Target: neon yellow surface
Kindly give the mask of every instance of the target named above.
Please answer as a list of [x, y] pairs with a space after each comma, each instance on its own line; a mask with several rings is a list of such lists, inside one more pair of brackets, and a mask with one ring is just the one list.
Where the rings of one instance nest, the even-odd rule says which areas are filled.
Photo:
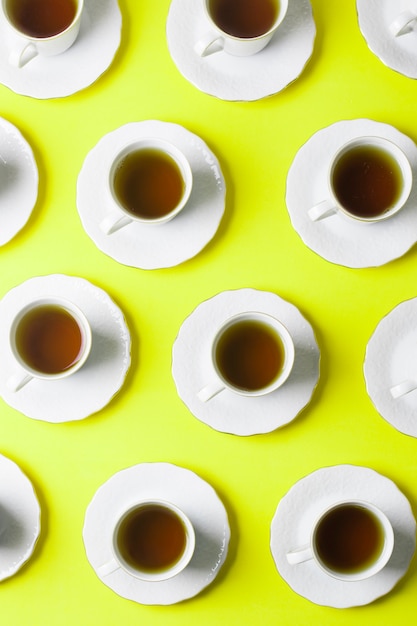
[[[353, 270], [329, 263], [306, 247], [293, 229], [285, 205], [285, 176], [297, 151], [315, 131], [339, 120], [366, 117], [394, 125], [417, 141], [416, 112], [417, 82], [387, 68], [369, 49], [359, 29], [354, 0], [311, 0], [318, 32], [313, 55], [300, 79], [272, 98], [250, 103], [230, 103], [204, 94], [187, 82], [170, 58], [164, 33], [170, 0], [150, 2], [120, 1], [124, 24], [122, 45], [111, 67], [94, 85], [65, 99], [41, 101], [18, 95], [0, 85], [0, 115], [17, 126], [33, 147], [40, 170], [40, 195], [34, 214], [20, 235], [0, 250], [0, 297], [31, 276], [60, 273], [82, 276], [106, 290], [124, 311], [132, 336], [132, 366], [122, 392], [103, 411], [81, 422], [55, 425], [31, 420], [0, 401], [0, 451], [22, 467], [34, 484], [42, 506], [42, 534], [33, 558], [16, 576], [0, 583], [1, 624], [15, 626], [132, 625], [267, 625], [294, 626], [365, 624], [369, 626], [404, 622], [415, 613], [416, 561], [393, 592], [378, 602], [362, 608], [343, 610], [319, 607], [294, 593], [278, 574], [269, 550], [270, 524], [279, 501], [298, 479], [321, 467], [345, 462], [368, 466], [393, 479], [417, 508], [417, 441], [398, 432], [379, 416], [366, 392], [362, 368], [366, 345], [379, 320], [401, 301], [416, 296], [417, 250], [380, 268]], [[200, 136], [219, 157], [228, 189], [226, 215], [213, 242], [195, 258], [172, 269], [148, 271], [125, 267], [100, 252], [83, 230], [76, 208], [76, 180], [84, 158], [102, 136], [127, 122], [156, 119], [179, 123]], [[224, 290], [249, 287], [273, 291], [298, 306], [315, 329], [322, 355], [320, 384], [310, 405], [288, 426], [269, 434], [244, 438], [218, 433], [193, 417], [178, 396], [171, 375], [171, 348], [182, 322], [199, 303]], [[85, 509], [99, 486], [118, 470], [146, 461], [167, 461], [190, 468], [214, 486], [227, 507], [233, 532], [228, 559], [216, 582], [199, 596], [171, 607], [147, 607], [122, 599], [100, 582], [84, 555], [82, 531]]]

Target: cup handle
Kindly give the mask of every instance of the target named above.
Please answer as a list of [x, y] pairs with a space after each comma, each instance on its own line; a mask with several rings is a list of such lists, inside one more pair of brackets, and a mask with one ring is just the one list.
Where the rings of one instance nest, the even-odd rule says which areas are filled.
[[336, 209], [330, 200], [325, 200], [315, 205], [308, 210], [308, 215], [312, 221], [318, 221], [322, 219], [332, 215], [336, 213]]
[[412, 24], [417, 18], [417, 14], [409, 10], [405, 10], [390, 24], [390, 33], [396, 37], [401, 36], [410, 32]]
[[20, 47], [17, 47], [10, 52], [9, 57], [9, 63], [14, 66], [20, 68], [24, 67], [27, 63], [33, 59], [38, 55], [38, 51], [34, 43], [29, 42]]
[[7, 381], [7, 386], [12, 392], [16, 392], [23, 388], [23, 387], [33, 379], [32, 375], [20, 373], [14, 373]]
[[102, 220], [100, 224], [100, 228], [106, 235], [110, 235], [116, 232], [120, 229], [134, 221], [127, 216], [121, 215], [117, 211], [109, 214]]
[[214, 397], [219, 393], [225, 389], [224, 385], [219, 381], [218, 383], [217, 381], [207, 385], [200, 390], [197, 394], [197, 396], [202, 402], [206, 402]]
[[292, 565], [302, 563], [309, 560], [313, 559], [313, 553], [310, 546], [306, 546], [304, 547], [290, 552], [286, 555], [288, 563]]
[[111, 559], [110, 561], [102, 565], [97, 568], [97, 573], [102, 576], [106, 576], [110, 574], [119, 569], [120, 569], [120, 565], [119, 564], [115, 559]]
[[194, 49], [197, 54], [202, 57], [205, 57], [218, 52], [222, 51], [224, 47], [224, 41], [223, 37], [214, 35], [212, 32], [208, 32], [195, 44]]
[[401, 397], [417, 389], [417, 381], [407, 380], [390, 388], [390, 392], [393, 398], [396, 399]]

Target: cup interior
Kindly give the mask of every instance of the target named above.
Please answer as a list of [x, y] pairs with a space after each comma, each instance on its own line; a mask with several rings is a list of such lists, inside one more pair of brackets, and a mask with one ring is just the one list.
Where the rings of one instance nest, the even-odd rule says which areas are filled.
[[2, 4], [3, 12], [9, 24], [19, 35], [31, 40], [43, 41], [57, 38], [67, 31], [72, 28], [73, 24], [79, 20], [83, 6], [83, 0], [2, 0]]
[[113, 536], [113, 551], [116, 559], [122, 568], [137, 578], [148, 581], [162, 581], [173, 577], [180, 573], [189, 563], [194, 552], [195, 544], [195, 534], [192, 524], [183, 511], [171, 503], [159, 499], [137, 503], [121, 516], [115, 528]]
[[253, 40], [265, 37], [271, 34], [283, 20], [287, 11], [288, 5], [288, 0], [205, 0], [205, 8], [206, 14], [209, 20], [218, 31], [227, 37], [239, 40]]

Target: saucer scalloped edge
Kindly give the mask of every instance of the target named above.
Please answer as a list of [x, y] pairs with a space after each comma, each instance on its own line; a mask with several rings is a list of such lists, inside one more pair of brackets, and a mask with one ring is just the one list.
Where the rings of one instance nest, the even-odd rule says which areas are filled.
[[[0, 363], [0, 394], [5, 402], [28, 417], [44, 421], [57, 423], [83, 419], [105, 407], [122, 387], [130, 365], [130, 335], [123, 313], [105, 291], [82, 278], [57, 274], [31, 278], [10, 290], [0, 301], [0, 348], [2, 356]], [[9, 343], [9, 330], [13, 317], [26, 303], [40, 297], [54, 295], [70, 299], [84, 312], [91, 326], [93, 338], [92, 350], [84, 366], [70, 377], [54, 381], [34, 379], [17, 392], [10, 391], [7, 382], [16, 365]]]
[[[77, 206], [82, 225], [89, 236], [100, 250], [122, 264], [146, 270], [172, 267], [194, 257], [208, 244], [217, 232], [225, 210], [226, 185], [218, 160], [201, 138], [180, 125], [157, 120], [147, 120], [126, 124], [102, 137], [85, 159], [77, 181]], [[122, 148], [131, 143], [149, 137], [165, 139], [181, 150], [189, 161], [193, 176], [193, 185], [190, 198], [181, 213], [165, 224], [149, 225], [133, 222], [110, 235], [106, 235], [99, 226], [111, 209], [108, 185], [108, 173], [114, 159]]]
[[13, 575], [29, 560], [33, 553], [41, 530], [41, 509], [32, 484], [29, 479], [19, 466], [8, 458], [0, 454], [0, 515], [2, 522], [0, 541], [0, 581]]
[[[83, 533], [84, 544], [88, 560], [102, 582], [122, 597], [142, 604], [153, 605], [169, 605], [194, 597], [214, 581], [226, 560], [230, 538], [230, 529], [226, 509], [213, 487], [192, 471], [169, 463], [156, 462], [152, 463], [142, 463], [117, 472], [97, 490], [86, 511]], [[193, 524], [196, 536], [196, 545], [193, 557], [187, 567], [173, 578], [158, 582], [142, 581], [121, 568], [104, 574], [102, 569], [105, 564], [112, 559], [112, 537], [114, 525], [121, 514], [141, 499], [154, 498], [166, 500], [182, 509]]]
[[19, 130], [11, 123], [0, 117], [0, 246], [9, 242], [27, 223], [37, 202], [39, 178], [38, 170], [32, 149]]
[[[271, 552], [279, 574], [295, 592], [318, 605], [342, 608], [366, 605], [391, 591], [407, 571], [416, 548], [416, 522], [409, 501], [393, 481], [369, 468], [345, 464], [322, 468], [313, 472], [296, 482], [279, 502], [271, 524]], [[388, 564], [377, 574], [365, 580], [353, 582], [341, 581], [325, 573], [311, 560], [294, 565], [288, 563], [286, 555], [292, 550], [308, 544], [312, 523], [323, 510], [336, 501], [342, 499], [361, 499], [374, 504], [385, 513], [393, 526], [394, 534], [394, 549]]]
[[[319, 379], [320, 353], [312, 327], [296, 307], [274, 293], [252, 289], [238, 289], [220, 293], [200, 304], [184, 321], [174, 343], [172, 357], [172, 373], [179, 396], [194, 416], [204, 423], [221, 432], [244, 436], [270, 432], [292, 421], [310, 401]], [[229, 317], [247, 311], [257, 311], [266, 313], [280, 320], [291, 334], [295, 348], [295, 359], [293, 369], [286, 383], [273, 392], [259, 397], [244, 397], [226, 389], [204, 403], [196, 395], [213, 376], [210, 353], [211, 341], [217, 330]]]

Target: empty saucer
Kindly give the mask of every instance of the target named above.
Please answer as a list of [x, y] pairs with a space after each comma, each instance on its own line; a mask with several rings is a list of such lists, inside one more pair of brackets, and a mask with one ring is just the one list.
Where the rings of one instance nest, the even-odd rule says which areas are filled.
[[[417, 146], [411, 139], [390, 125], [366, 119], [356, 119], [338, 122], [316, 132], [299, 150], [292, 163], [287, 176], [286, 202], [291, 221], [294, 228], [308, 247], [327, 260], [337, 264], [353, 268], [380, 266], [405, 254], [417, 241]], [[338, 214], [316, 221], [311, 220], [308, 214], [308, 210], [327, 196], [327, 172], [331, 158], [339, 147], [351, 139], [366, 135], [379, 136], [393, 141], [403, 150], [408, 158], [414, 173], [414, 183], [407, 203], [397, 214], [390, 218], [377, 223], [365, 224], [345, 219]]]
[[[280, 501], [271, 524], [271, 550], [278, 572], [294, 591], [309, 600], [320, 605], [342, 608], [365, 605], [388, 593], [406, 573], [415, 550], [416, 523], [410, 504], [405, 496], [391, 480], [368, 468], [350, 465], [339, 465], [320, 469], [298, 481]], [[388, 564], [379, 572], [370, 578], [359, 581], [342, 581], [327, 574], [312, 560], [297, 564], [290, 564], [287, 559], [287, 554], [295, 548], [308, 544], [312, 524], [321, 511], [340, 499], [363, 500], [375, 505], [384, 512], [393, 526], [394, 534], [394, 549]]]
[[[27, 416], [39, 420], [56, 423], [83, 419], [103, 408], [121, 388], [130, 365], [130, 335], [122, 312], [105, 292], [84, 279], [57, 274], [32, 278], [9, 291], [0, 302], [0, 350], [2, 357], [0, 364], [0, 395], [8, 404]], [[31, 381], [16, 393], [7, 387], [7, 382], [16, 365], [9, 343], [9, 331], [12, 319], [25, 303], [37, 298], [52, 295], [69, 299], [84, 312], [92, 329], [93, 341], [92, 350], [85, 365], [70, 377], [53, 381], [37, 379]]]
[[[180, 397], [194, 416], [216, 430], [237, 435], [253, 435], [272, 431], [292, 421], [309, 402], [318, 382], [320, 354], [312, 327], [295, 306], [272, 293], [250, 289], [240, 289], [220, 293], [199, 305], [183, 323], [173, 347], [172, 374]], [[284, 385], [269, 394], [257, 397], [244, 397], [226, 389], [205, 403], [196, 395], [207, 383], [211, 376], [211, 363], [210, 356], [211, 342], [217, 330], [225, 320], [232, 316], [246, 311], [256, 311], [269, 314], [282, 322], [291, 335], [295, 346], [295, 356], [294, 365], [290, 375]]]
[[32, 555], [39, 536], [41, 523], [40, 519], [41, 513], [39, 503], [30, 480], [14, 462], [0, 454], [0, 518], [1, 522], [0, 545], [0, 581], [14, 575]]
[[[122, 597], [142, 604], [153, 605], [170, 605], [195, 596], [213, 582], [224, 563], [227, 555], [230, 533], [227, 513], [215, 490], [205, 481], [190, 470], [168, 463], [142, 463], [118, 472], [98, 489], [87, 509], [84, 523], [83, 536], [87, 557], [97, 575], [105, 584]], [[173, 578], [157, 582], [142, 580], [120, 568], [107, 574], [102, 574], [102, 566], [112, 559], [112, 536], [114, 524], [121, 512], [140, 501], [147, 498], [165, 500], [177, 506], [187, 515], [194, 527], [196, 538], [196, 544], [193, 556], [187, 567]]]
[[173, 0], [170, 6], [167, 22], [167, 40], [170, 53], [175, 64], [188, 81], [204, 92], [224, 100], [235, 101], [251, 101], [263, 98], [281, 91], [300, 75], [313, 52], [316, 29], [309, 0], [301, 0], [289, 3], [288, 11], [276, 34], [268, 45], [258, 53], [247, 57], [238, 57], [222, 52], [216, 53], [204, 58], [195, 52], [194, 47], [198, 40], [209, 28], [200, 3], [193, 0]]

